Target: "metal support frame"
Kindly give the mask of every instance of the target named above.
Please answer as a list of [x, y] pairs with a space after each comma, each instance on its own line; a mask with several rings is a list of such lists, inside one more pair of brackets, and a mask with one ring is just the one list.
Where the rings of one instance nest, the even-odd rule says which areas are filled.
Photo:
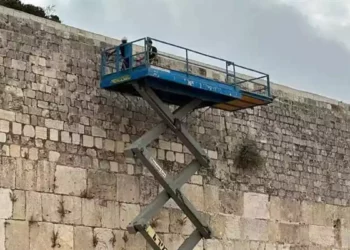
[[[147, 86], [145, 82], [132, 84], [136, 91], [143, 97], [162, 119], [164, 121], [146, 133], [127, 148], [126, 152], [139, 158], [142, 162], [154, 176], [164, 189], [149, 205], [145, 207], [139, 215], [129, 224], [127, 228], [130, 233], [135, 233], [140, 232], [154, 249], [161, 250], [167, 250], [167, 248], [149, 224], [149, 221], [157, 214], [171, 197], [189, 219], [196, 227], [195, 231], [183, 242], [179, 249], [184, 250], [188, 250], [193, 249], [202, 238], [211, 238], [211, 231], [198, 212], [187, 198], [182, 193], [180, 189], [190, 178], [194, 174], [198, 171], [200, 167], [210, 167], [209, 160], [204, 151], [181, 123], [181, 120], [200, 105], [201, 101], [196, 99], [181, 107], [172, 113], [168, 106], [163, 103], [152, 89]], [[162, 168], [150, 154], [146, 148], [149, 144], [165, 132], [168, 127], [173, 131], [196, 158], [174, 178], [164, 172]]]

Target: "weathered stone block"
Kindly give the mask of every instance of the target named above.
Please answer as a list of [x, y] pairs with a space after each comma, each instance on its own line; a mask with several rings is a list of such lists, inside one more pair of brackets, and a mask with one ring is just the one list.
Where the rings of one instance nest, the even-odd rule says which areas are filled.
[[176, 152], [180, 152], [181, 154], [182, 150], [182, 144], [173, 142], [171, 142], [171, 150]]
[[59, 139], [59, 135], [58, 130], [52, 129], [49, 130], [50, 136], [50, 140], [54, 141], [58, 141]]
[[72, 143], [75, 145], [80, 145], [80, 141], [81, 143], [80, 138], [80, 134], [72, 133]]
[[[8, 221], [6, 227], [6, 240], [5, 244], [6, 248], [3, 249], [20, 250], [29, 249], [29, 225], [27, 221]], [[1, 242], [0, 245], [0, 249], [2, 249], [1, 246]]]
[[152, 219], [150, 223], [153, 225], [151, 225], [156, 232], [165, 233], [169, 233], [169, 222], [170, 224], [169, 210], [165, 209], [163, 209], [153, 218]]
[[52, 162], [56, 162], [58, 161], [60, 157], [60, 153], [55, 151], [49, 151], [49, 161]]
[[212, 233], [215, 238], [217, 238], [222, 239], [225, 234], [226, 224], [226, 217], [222, 215], [218, 214], [215, 214], [211, 216], [210, 221], [210, 225], [212, 229]]
[[74, 168], [58, 165], [56, 168], [55, 179], [56, 177], [55, 186], [56, 184], [55, 193], [74, 195], [79, 196], [85, 189], [86, 191], [86, 182], [87, 178], [86, 174], [86, 170], [78, 168]]
[[120, 221], [119, 212], [119, 205], [117, 202], [111, 201], [101, 201], [100, 203], [102, 219], [101, 221], [102, 225], [102, 227], [104, 227], [112, 229], [119, 228], [119, 219]]
[[341, 239], [342, 247], [346, 249], [350, 248], [350, 229], [346, 228], [342, 228], [341, 233]]
[[219, 193], [219, 197], [220, 203], [219, 201], [220, 207], [220, 211], [221, 213], [238, 215], [241, 216], [243, 215], [243, 194], [244, 193], [235, 191], [224, 189], [220, 189]]
[[181, 189], [183, 192], [184, 196], [186, 196], [189, 201], [193, 204], [196, 209], [200, 211], [204, 211], [204, 194], [203, 187], [201, 186], [189, 184], [186, 183]]
[[140, 213], [140, 206], [135, 204], [131, 204], [121, 203], [120, 206], [120, 226], [122, 229], [126, 229], [127, 225]]
[[39, 161], [37, 167], [37, 171], [36, 190], [44, 192], [52, 192], [54, 191], [55, 179], [55, 163], [52, 163], [45, 160], [41, 160], [43, 161]]
[[99, 127], [93, 126], [92, 127], [92, 136], [96, 137], [100, 137], [105, 138], [106, 136], [106, 131], [103, 129]]
[[279, 241], [277, 242], [282, 242], [292, 244], [299, 244], [301, 241], [300, 236], [299, 225], [287, 224], [282, 223], [280, 224], [279, 225]]
[[8, 133], [10, 130], [10, 122], [5, 120], [0, 120], [0, 132]]
[[20, 158], [14, 159], [15, 158], [0, 157], [0, 187], [7, 188], [15, 188], [17, 162], [19, 161], [21, 164], [21, 160]]
[[21, 147], [18, 145], [13, 144], [11, 145], [10, 146], [10, 156], [13, 157], [21, 157]]
[[303, 222], [307, 224], [320, 225], [325, 225], [326, 223], [326, 217], [327, 219], [325, 208], [325, 204], [318, 203], [306, 201], [301, 202], [301, 222]]
[[[223, 250], [227, 250], [225, 249], [224, 249], [222, 244], [219, 240], [215, 239], [207, 239], [209, 240], [204, 240], [204, 249], [208, 249]], [[236, 249], [240, 249], [242, 248], [238, 248]]]
[[113, 231], [110, 229], [99, 228], [95, 228], [94, 231], [94, 233], [98, 240], [97, 241], [96, 249], [113, 249], [113, 245], [111, 239], [113, 239]]
[[87, 227], [79, 226], [74, 228], [74, 245], [75, 249], [93, 250], [95, 249], [93, 245], [93, 231], [91, 227]]
[[15, 200], [15, 202], [13, 202], [13, 214], [12, 218], [18, 220], [25, 220], [26, 216], [26, 202], [25, 191], [18, 190], [14, 190], [13, 193], [13, 197]]
[[35, 136], [36, 138], [46, 140], [47, 138], [47, 128], [43, 127], [36, 126], [35, 129]]
[[310, 225], [309, 228], [309, 234], [310, 242], [321, 246], [326, 247], [334, 246], [335, 242], [334, 233], [334, 231], [332, 227], [326, 227], [322, 226]]
[[30, 137], [34, 137], [35, 135], [35, 130], [33, 126], [29, 125], [25, 125], [23, 129], [23, 132], [24, 136]]
[[31, 223], [30, 226], [30, 249], [41, 250], [47, 250], [48, 247], [52, 246], [52, 241], [51, 239], [54, 232], [54, 224], [48, 223], [44, 223], [41, 222], [37, 223]]
[[0, 119], [3, 120], [11, 121], [15, 121], [15, 114], [14, 112], [1, 109], [0, 110]]
[[22, 124], [14, 122], [12, 124], [12, 133], [16, 135], [21, 135], [22, 133]]
[[17, 159], [16, 162], [16, 188], [20, 189], [29, 190], [34, 190], [36, 186], [36, 181], [37, 177], [36, 168], [33, 161], [27, 160]]
[[63, 130], [64, 126], [64, 122], [59, 120], [45, 119], [45, 127], [52, 129], [59, 130]]
[[241, 219], [243, 231], [243, 239], [248, 240], [264, 241], [268, 241], [268, 223], [266, 220], [254, 219], [245, 219]]
[[70, 144], [72, 141], [70, 133], [66, 131], [61, 131], [61, 140], [62, 142]]
[[82, 199], [78, 197], [67, 196], [63, 196], [62, 198], [63, 204], [63, 206], [65, 213], [63, 217], [63, 222], [66, 224], [72, 224], [77, 225], [81, 224], [82, 220]]
[[170, 142], [162, 140], [159, 140], [159, 148], [165, 150], [171, 150]]
[[145, 176], [141, 176], [140, 179], [140, 203], [143, 204], [148, 204], [152, 201], [154, 200], [158, 193], [158, 184], [156, 180], [154, 178]]
[[6, 220], [0, 219], [0, 248], [1, 250], [5, 250], [5, 240], [6, 239], [5, 232], [5, 221]]
[[29, 191], [30, 192], [26, 192], [26, 220], [31, 221], [29, 222], [38, 221], [42, 221], [42, 204], [41, 193]]
[[1, 143], [5, 143], [7, 139], [6, 134], [4, 133], [0, 133], [0, 141]]
[[[127, 250], [146, 250], [146, 241], [144, 237], [140, 234], [131, 234], [125, 233], [125, 236], [126, 234], [128, 239], [125, 245]], [[119, 249], [121, 248], [116, 248]], [[170, 247], [169, 249], [171, 249]]]
[[140, 197], [140, 185], [138, 176], [122, 175], [121, 174], [117, 176], [117, 197], [118, 201], [122, 202], [135, 203], [139, 203]]
[[224, 238], [230, 240], [242, 239], [241, 238], [241, 232], [242, 228], [240, 218], [235, 216], [225, 216], [225, 225]]
[[66, 210], [65, 209], [64, 204], [60, 195], [56, 195], [52, 194], [43, 193], [41, 194], [42, 206], [43, 220], [49, 222], [58, 222], [62, 221], [62, 220], [65, 215]]
[[219, 193], [219, 189], [217, 186], [209, 185], [204, 185], [204, 199], [205, 211], [211, 213], [219, 213], [220, 208]]
[[10, 189], [0, 189], [0, 219], [6, 219], [11, 218], [12, 215], [13, 203], [11, 200], [11, 194], [12, 194]]
[[268, 195], [255, 193], [245, 193], [244, 196], [244, 212], [243, 216], [249, 218], [263, 219], [267, 219], [269, 218]]
[[104, 149], [107, 151], [115, 151], [115, 141], [107, 139], [105, 140], [104, 141]]
[[39, 156], [38, 157], [39, 151], [37, 148], [30, 148], [29, 151], [29, 159], [34, 161], [38, 160]]
[[100, 227], [101, 227], [102, 221], [101, 206], [100, 208], [99, 202], [98, 200], [90, 199], [82, 199], [82, 224], [87, 226]]
[[121, 141], [117, 141], [116, 144], [116, 153], [124, 153], [125, 147], [125, 142]]
[[281, 199], [278, 197], [271, 197], [270, 202], [270, 218], [273, 219], [281, 221], [296, 222], [300, 221], [300, 214], [301, 208], [300, 201], [293, 200], [287, 199]]
[[55, 248], [61, 249], [64, 250], [73, 250], [74, 244], [74, 230], [73, 226], [63, 225], [57, 224], [54, 226], [54, 230], [58, 237], [57, 238], [57, 245]]
[[194, 226], [192, 223], [181, 210], [177, 209], [171, 209], [169, 210], [170, 216], [170, 220], [169, 229], [170, 233], [173, 233], [185, 235], [190, 235], [194, 230]]
[[107, 171], [101, 171], [89, 170], [88, 173], [88, 187], [87, 191], [90, 196], [102, 199], [112, 200], [116, 200], [118, 191], [117, 188], [117, 178], [116, 174], [105, 172]]
[[93, 147], [94, 140], [92, 136], [83, 135], [83, 146], [86, 147], [91, 147], [89, 148]]

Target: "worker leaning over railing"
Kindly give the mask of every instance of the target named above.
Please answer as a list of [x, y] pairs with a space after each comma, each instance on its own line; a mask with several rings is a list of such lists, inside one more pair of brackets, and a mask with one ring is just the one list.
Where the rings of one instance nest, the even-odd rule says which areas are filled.
[[[156, 47], [154, 46], [153, 45], [153, 41], [149, 38], [147, 38], [146, 43], [146, 53], [148, 53], [149, 63], [152, 64], [154, 62], [158, 52]], [[136, 58], [136, 66], [138, 66], [145, 63], [146, 54], [142, 54], [140, 57]]]

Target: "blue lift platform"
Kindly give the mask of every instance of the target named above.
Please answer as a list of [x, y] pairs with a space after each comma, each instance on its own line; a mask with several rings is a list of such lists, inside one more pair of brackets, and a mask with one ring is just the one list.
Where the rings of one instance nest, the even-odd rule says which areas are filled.
[[[183, 242], [179, 250], [192, 250], [202, 238], [211, 238], [211, 230], [191, 203], [182, 193], [179, 189], [201, 168], [211, 168], [210, 161], [204, 151], [189, 133], [182, 122], [183, 118], [195, 109], [206, 107], [210, 107], [227, 111], [234, 111], [268, 104], [273, 101], [270, 88], [269, 75], [261, 72], [238, 65], [232, 62], [159, 40], [148, 37], [103, 50], [101, 54], [101, 88], [145, 99], [158, 115], [162, 118], [163, 122], [146, 133], [134, 142], [126, 149], [126, 153], [134, 157], [138, 157], [159, 182], [164, 189], [128, 226], [128, 232], [133, 233], [140, 232], [154, 249], [161, 250], [168, 249], [161, 239], [150, 225], [151, 220], [161, 209], [171, 197], [197, 229]], [[150, 143], [158, 138], [167, 129], [172, 130], [196, 158], [175, 177], [164, 172], [162, 168], [151, 155], [147, 148]], [[191, 60], [189, 54], [205, 57], [216, 60], [225, 65], [223, 69], [218, 67], [210, 66]], [[178, 57], [154, 50], [156, 46], [167, 46], [184, 52], [184, 57]], [[250, 73], [255, 77], [244, 77], [236, 72], [240, 69]], [[170, 111], [168, 104], [179, 106], [174, 112]]]

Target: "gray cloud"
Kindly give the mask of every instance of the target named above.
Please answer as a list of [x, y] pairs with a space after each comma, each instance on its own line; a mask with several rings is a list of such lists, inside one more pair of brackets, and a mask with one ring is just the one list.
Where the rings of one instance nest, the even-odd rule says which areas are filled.
[[[282, 4], [277, 0], [266, 0], [262, 1], [252, 0], [160, 0], [72, 0], [63, 2], [58, 0], [46, 0], [47, 4], [55, 2], [57, 11], [64, 23], [116, 38], [126, 35], [130, 40], [145, 36], [150, 36], [231, 60], [239, 64], [269, 73], [272, 80], [284, 85], [338, 99], [350, 103], [350, 73], [349, 69], [350, 61], [350, 52], [345, 45], [338, 39], [332, 39], [332, 33], [322, 33], [315, 25], [310, 23], [308, 16], [287, 4]], [[343, 10], [335, 8], [336, 13]]]

